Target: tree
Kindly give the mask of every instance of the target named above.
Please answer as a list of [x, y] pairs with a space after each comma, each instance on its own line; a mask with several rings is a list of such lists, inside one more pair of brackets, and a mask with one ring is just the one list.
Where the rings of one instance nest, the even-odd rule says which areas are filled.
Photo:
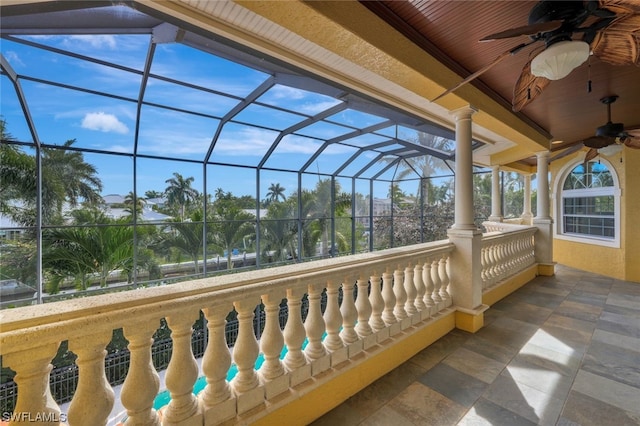
[[233, 266], [232, 256], [234, 248], [241, 244], [244, 238], [255, 234], [254, 222], [255, 220], [254, 216], [244, 211], [233, 200], [219, 199], [214, 203], [215, 221], [211, 225], [214, 245], [225, 251], [227, 256], [227, 268], [232, 270]]
[[125, 207], [124, 209], [132, 218], [135, 211], [136, 218], [138, 219], [141, 217], [146, 200], [141, 197], [136, 197], [131, 190], [125, 197], [124, 203]]
[[178, 223], [172, 225], [173, 233], [163, 233], [160, 238], [160, 245], [166, 250], [175, 249], [189, 256], [193, 262], [195, 275], [199, 273], [199, 267], [198, 262], [200, 257], [203, 252], [204, 224], [201, 210], [192, 213], [190, 217], [191, 221]]
[[261, 242], [261, 248], [263, 255], [268, 258], [275, 256], [275, 260], [279, 261], [283, 261], [287, 260], [287, 254], [296, 257], [295, 243], [297, 232], [297, 224], [294, 220], [295, 216], [294, 210], [295, 204], [287, 201], [280, 203], [274, 203], [269, 205], [267, 209], [267, 219], [261, 220], [261, 231], [262, 235]]
[[42, 150], [42, 167], [43, 171], [42, 188], [42, 200], [43, 220], [53, 221], [56, 217], [61, 218], [64, 201], [71, 207], [76, 207], [81, 200], [90, 205], [99, 205], [102, 201], [100, 194], [102, 190], [102, 184], [97, 174], [97, 170], [94, 165], [85, 162], [83, 153], [70, 149], [76, 141], [75, 139], [65, 141], [62, 148], [47, 148]]
[[168, 203], [174, 206], [178, 206], [180, 214], [181, 221], [184, 221], [185, 213], [185, 208], [198, 198], [198, 191], [191, 187], [194, 180], [193, 177], [184, 178], [181, 174], [174, 172], [173, 177], [165, 181], [168, 185], [165, 191]]
[[146, 190], [144, 194], [146, 199], [159, 198], [163, 197], [165, 193], [154, 190]]
[[268, 189], [266, 196], [268, 202], [278, 202], [281, 197], [282, 201], [286, 200], [284, 193], [286, 189], [278, 183], [271, 183]]
[[90, 274], [96, 273], [100, 281], [100, 286], [105, 287], [110, 273], [118, 269], [130, 276], [133, 266], [133, 228], [129, 226], [102, 216], [99, 222], [101, 226], [81, 226], [46, 229], [43, 233], [43, 265], [50, 278], [49, 292], [56, 292], [59, 284], [71, 276], [76, 283], [77, 288], [83, 290], [87, 288]]

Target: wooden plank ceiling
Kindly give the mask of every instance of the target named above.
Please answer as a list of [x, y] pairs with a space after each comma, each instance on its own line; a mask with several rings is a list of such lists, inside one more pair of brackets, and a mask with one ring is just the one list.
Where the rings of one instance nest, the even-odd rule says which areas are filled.
[[[363, 1], [364, 5], [459, 74], [461, 79], [487, 65], [504, 52], [531, 39], [525, 35], [502, 40], [479, 42], [482, 37], [501, 31], [527, 25], [529, 13], [538, 1], [438, 1], [412, 0], [408, 1]], [[542, 94], [519, 112], [547, 131], [556, 140], [567, 142], [580, 141], [594, 135], [597, 127], [607, 122], [607, 109], [599, 100], [607, 95], [619, 95], [619, 99], [612, 105], [612, 121], [625, 123], [625, 128], [640, 128], [640, 66], [613, 66], [592, 55], [589, 61], [576, 69], [562, 80], [552, 81]], [[502, 61], [480, 76], [474, 84], [487, 93], [502, 100], [507, 106], [511, 105], [514, 86], [525, 63], [544, 48], [544, 43], [539, 41]], [[640, 13], [640, 0], [625, 0], [638, 3]], [[590, 79], [592, 91], [587, 90]], [[573, 39], [581, 39], [579, 33]]]

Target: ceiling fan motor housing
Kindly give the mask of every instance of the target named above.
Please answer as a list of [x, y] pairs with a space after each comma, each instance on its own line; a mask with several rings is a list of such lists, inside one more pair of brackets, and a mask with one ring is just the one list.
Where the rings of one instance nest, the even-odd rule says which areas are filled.
[[529, 25], [544, 22], [559, 20], [571, 20], [581, 16], [585, 9], [582, 1], [557, 1], [543, 0], [535, 5], [530, 12], [528, 21]]

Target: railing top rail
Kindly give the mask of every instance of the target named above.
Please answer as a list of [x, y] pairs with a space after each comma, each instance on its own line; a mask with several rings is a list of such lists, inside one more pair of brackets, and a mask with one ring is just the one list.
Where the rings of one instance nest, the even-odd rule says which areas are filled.
[[537, 227], [531, 227], [525, 226], [519, 229], [512, 229], [504, 231], [494, 231], [483, 233], [483, 237], [482, 239], [483, 243], [502, 240], [503, 239], [516, 238], [520, 236], [527, 237], [533, 235], [537, 232]]
[[[159, 311], [163, 316], [176, 310], [190, 308], [197, 309], [225, 305], [231, 309], [233, 301], [274, 292], [284, 294], [285, 288], [304, 287], [309, 284], [343, 279], [349, 277], [356, 279], [362, 276], [368, 278], [371, 273], [380, 274], [389, 268], [421, 262], [427, 256], [438, 256], [453, 250], [454, 246], [449, 240], [435, 242], [354, 255], [251, 271], [235, 274], [210, 277], [163, 286], [61, 301], [0, 311], [0, 352], [6, 352], [7, 343], [18, 344], [17, 338], [26, 327], [41, 330], [37, 334], [46, 340], [57, 339], [63, 336], [51, 336], [59, 327], [69, 331], [69, 323], [76, 324], [77, 333], [84, 334], [80, 329], [88, 326], [109, 329], [118, 328], [134, 319], [141, 321], [158, 317]], [[65, 334], [64, 338], [72, 337]]]

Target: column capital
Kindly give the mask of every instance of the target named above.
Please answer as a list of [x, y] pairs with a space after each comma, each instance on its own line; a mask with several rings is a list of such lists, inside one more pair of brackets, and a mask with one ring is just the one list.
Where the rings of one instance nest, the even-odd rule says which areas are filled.
[[470, 119], [473, 114], [479, 111], [478, 110], [477, 108], [471, 105], [468, 105], [463, 107], [450, 111], [450, 113], [456, 120], [469, 119]]
[[492, 171], [497, 172], [501, 171], [500, 170], [500, 165], [492, 165], [491, 167]]
[[550, 151], [546, 150], [548, 151], [542, 151], [536, 152], [536, 156], [538, 160], [542, 159], [547, 158], [550, 156]]

